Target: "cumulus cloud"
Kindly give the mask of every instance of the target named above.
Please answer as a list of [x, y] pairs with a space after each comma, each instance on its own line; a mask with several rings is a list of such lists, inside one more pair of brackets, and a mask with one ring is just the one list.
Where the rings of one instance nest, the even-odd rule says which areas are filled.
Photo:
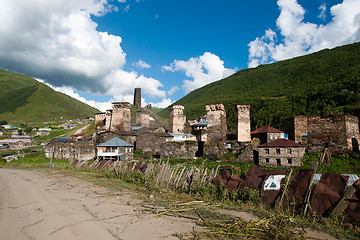
[[180, 90], [181, 89], [177, 86], [175, 86], [171, 88], [167, 93], [168, 95], [172, 95], [176, 93], [176, 92]]
[[[1, 11], [0, 18], [0, 67], [17, 72], [43, 79], [55, 87], [70, 87], [78, 91], [87, 92], [100, 95], [113, 94], [115, 98], [121, 95], [132, 94], [133, 88], [141, 86], [144, 92], [148, 93], [152, 96], [165, 97], [165, 92], [157, 89], [163, 85], [157, 80], [140, 75], [135, 72], [127, 72], [122, 69], [126, 63], [126, 54], [121, 47], [122, 37], [103, 32], [97, 31], [97, 25], [90, 16], [102, 16], [112, 11], [117, 11], [116, 7], [106, 0], [79, 0], [75, 1], [61, 0], [54, 1], [42, 0], [25, 1], [21, 0], [0, 0]], [[121, 0], [118, 2], [126, 2]]]
[[174, 60], [169, 66], [164, 66], [161, 68], [165, 71], [169, 71], [173, 72], [178, 71], [184, 71], [186, 76], [191, 78], [194, 80], [184, 80], [182, 88], [183, 88], [185, 92], [189, 92], [193, 90], [201, 87], [212, 82], [219, 80], [228, 76], [236, 72], [237, 69], [228, 69], [224, 67], [224, 62], [217, 56], [209, 52], [205, 52], [202, 56], [191, 58], [187, 61], [178, 60]]
[[[260, 64], [264, 64], [294, 57], [314, 52], [326, 48], [330, 48], [341, 45], [352, 43], [360, 40], [360, 0], [345, 0], [341, 3], [331, 7], [330, 12], [332, 17], [331, 21], [324, 25], [319, 25], [304, 21], [305, 9], [295, 0], [278, 0], [277, 3], [280, 9], [280, 15], [276, 22], [278, 29], [276, 32], [270, 29], [266, 31], [264, 36], [257, 38], [249, 43], [249, 67], [255, 67]], [[325, 15], [326, 6], [325, 5], [319, 9], [324, 10]]]
[[326, 3], [324, 3], [319, 7], [320, 13], [318, 16], [318, 18], [319, 18], [325, 21], [326, 19], [326, 8], [327, 10], [326, 5]]
[[142, 60], [139, 60], [138, 62], [131, 64], [135, 67], [141, 68], [143, 69], [147, 69], [151, 68], [151, 65], [147, 63]]
[[164, 98], [161, 102], [156, 103], [150, 102], [150, 104], [154, 107], [161, 108], [165, 108], [171, 105], [173, 102], [172, 100], [168, 98]]

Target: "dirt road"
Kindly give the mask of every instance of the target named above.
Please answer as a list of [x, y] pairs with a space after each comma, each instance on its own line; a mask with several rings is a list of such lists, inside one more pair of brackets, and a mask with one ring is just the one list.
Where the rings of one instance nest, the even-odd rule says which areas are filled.
[[0, 239], [32, 240], [65, 239], [94, 239], [98, 240], [117, 239], [131, 240], [152, 239], [176, 239], [172, 234], [192, 231], [194, 224], [191, 220], [166, 216], [156, 217], [141, 211], [141, 201], [133, 197], [127, 192], [121, 192], [113, 193], [106, 189], [74, 177], [57, 174], [50, 174], [32, 171], [9, 169], [0, 169]]

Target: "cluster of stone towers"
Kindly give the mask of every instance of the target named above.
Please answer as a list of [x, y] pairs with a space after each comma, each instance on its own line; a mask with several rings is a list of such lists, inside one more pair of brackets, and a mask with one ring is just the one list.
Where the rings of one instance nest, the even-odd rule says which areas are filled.
[[[95, 129], [99, 130], [118, 131], [131, 131], [131, 104], [128, 102], [113, 102], [112, 105], [112, 109], [106, 110], [106, 113], [99, 113], [95, 114]], [[141, 110], [136, 113], [136, 124], [145, 127], [149, 127], [149, 118], [150, 120], [149, 112], [145, 110]], [[134, 106], [141, 107], [141, 88], [135, 88], [134, 93]]]
[[[206, 104], [206, 126], [201, 128], [202, 130], [206, 129], [206, 131], [201, 131], [201, 134], [206, 134], [206, 136], [201, 136], [197, 139], [206, 139], [206, 141], [211, 142], [215, 144], [224, 143], [226, 142], [227, 131], [227, 127], [226, 112], [225, 107], [223, 103], [216, 103], [212, 104]], [[236, 105], [236, 131], [237, 141], [242, 142], [250, 142], [251, 140], [250, 131], [251, 133], [250, 124], [250, 105]], [[183, 112], [185, 107], [181, 105], [174, 105], [169, 108], [169, 133], [183, 133], [185, 128], [186, 118]], [[204, 125], [205, 121], [202, 121], [201, 124]]]

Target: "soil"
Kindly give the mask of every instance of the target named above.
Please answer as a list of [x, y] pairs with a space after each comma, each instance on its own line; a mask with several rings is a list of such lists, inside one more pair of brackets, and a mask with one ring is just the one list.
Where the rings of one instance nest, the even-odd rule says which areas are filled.
[[38, 240], [53, 239], [104, 239], [124, 239], [128, 240], [153, 239], [178, 239], [172, 234], [191, 232], [196, 226], [193, 220], [162, 215], [158, 216], [142, 211], [142, 202], [126, 191], [114, 193], [107, 189], [74, 177], [66, 176], [56, 173], [52, 174], [40, 172], [14, 169], [0, 169], [0, 239], [10, 239], [25, 240], [34, 239]]

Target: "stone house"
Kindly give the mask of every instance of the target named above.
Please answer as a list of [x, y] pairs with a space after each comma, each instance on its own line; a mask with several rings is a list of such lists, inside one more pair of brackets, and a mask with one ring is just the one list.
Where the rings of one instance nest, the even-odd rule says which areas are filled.
[[349, 152], [359, 152], [359, 143], [360, 139], [359, 132], [359, 122], [358, 118], [354, 116], [332, 113], [322, 113], [324, 114], [307, 117], [303, 116], [298, 116], [291, 118], [285, 119], [284, 124], [284, 128], [289, 134], [289, 139], [304, 145], [309, 152], [314, 152], [323, 151], [326, 147], [332, 152], [338, 153]]
[[258, 146], [259, 153], [258, 154], [259, 159], [254, 159], [254, 162], [259, 164], [263, 166], [274, 167], [287, 167], [285, 168], [300, 167], [302, 159], [305, 153], [305, 146], [289, 140], [287, 139], [279, 138], [275, 140]]
[[206, 142], [207, 140], [207, 122], [206, 120], [202, 120], [196, 123], [191, 126], [192, 128], [192, 132], [196, 137], [198, 141], [202, 142]]
[[117, 137], [115, 137], [110, 140], [98, 145], [97, 148], [97, 157], [98, 159], [117, 160], [132, 160], [133, 156], [134, 149], [134, 145], [128, 143], [121, 139]]
[[46, 158], [52, 159], [52, 158], [56, 159], [60, 159], [72, 161], [76, 160], [81, 161], [94, 159], [96, 155], [95, 152], [95, 145], [93, 139], [86, 137], [81, 140], [75, 141], [77, 140], [61, 139], [53, 139], [46, 145], [44, 150]]
[[288, 138], [286, 133], [270, 126], [263, 126], [251, 132], [251, 139], [256, 138], [260, 139], [260, 143], [262, 144], [270, 142], [279, 138], [283, 138], [287, 139]]

